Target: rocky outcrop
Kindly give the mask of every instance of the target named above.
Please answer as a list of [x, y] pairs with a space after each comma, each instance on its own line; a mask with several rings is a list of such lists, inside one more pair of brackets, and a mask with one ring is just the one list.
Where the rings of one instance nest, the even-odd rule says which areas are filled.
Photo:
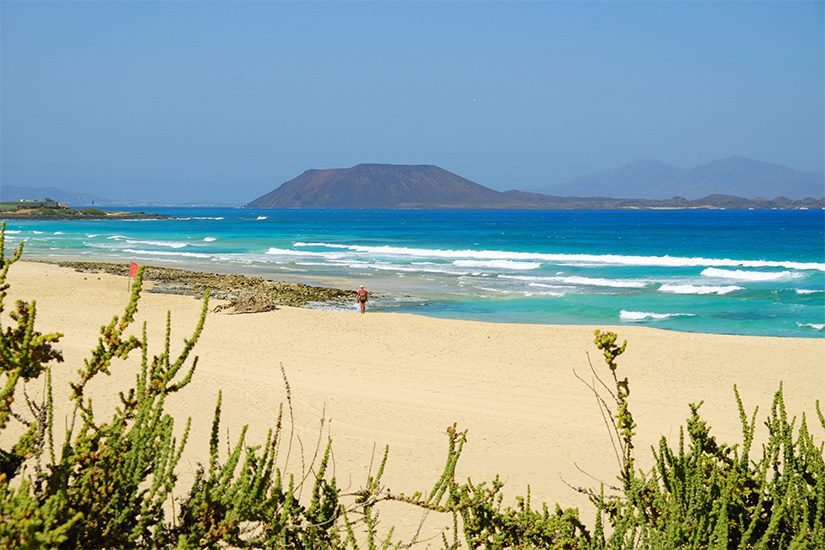
[[[143, 280], [155, 283], [149, 292], [157, 293], [202, 296], [207, 289], [211, 298], [219, 300], [226, 300], [227, 304], [219, 304], [214, 310], [229, 313], [250, 313], [275, 310], [280, 305], [301, 307], [311, 303], [338, 302], [350, 301], [354, 295], [354, 291], [332, 288], [316, 287], [300, 283], [275, 281], [235, 274], [226, 274], [204, 273], [172, 268], [145, 266]], [[128, 276], [128, 265], [99, 262], [78, 262], [70, 261], [57, 264], [83, 272], [100, 272]]]

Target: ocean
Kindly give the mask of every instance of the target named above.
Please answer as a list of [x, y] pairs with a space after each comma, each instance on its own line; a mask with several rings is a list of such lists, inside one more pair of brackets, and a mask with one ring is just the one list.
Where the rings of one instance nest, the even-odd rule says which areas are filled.
[[258, 210], [238, 208], [145, 208], [141, 210], [169, 215], [169, 220], [132, 220], [68, 221], [8, 220], [6, 248], [25, 240], [24, 259], [73, 259], [146, 264], [225, 273], [236, 273], [354, 289], [363, 284], [372, 292], [368, 310], [415, 313], [428, 316], [501, 322], [562, 324], [643, 325], [678, 331], [774, 336], [825, 337], [825, 210], [726, 211], [722, 210], [517, 211], [462, 210]]

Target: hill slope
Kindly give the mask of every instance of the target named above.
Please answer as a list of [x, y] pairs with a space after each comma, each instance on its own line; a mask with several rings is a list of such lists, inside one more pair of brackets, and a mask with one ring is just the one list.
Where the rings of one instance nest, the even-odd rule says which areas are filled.
[[473, 182], [436, 166], [420, 165], [360, 164], [347, 169], [308, 170], [274, 190], [250, 202], [247, 206], [259, 208], [349, 208], [482, 208], [505, 204], [509, 199], [498, 192]]
[[[608, 197], [609, 191], [598, 197], [584, 195], [589, 189], [579, 186], [577, 196], [554, 196], [515, 190], [502, 192], [487, 188], [436, 166], [426, 165], [361, 164], [347, 169], [309, 170], [245, 205], [254, 208], [345, 208], [390, 209], [398, 208], [451, 209], [471, 208], [480, 209], [598, 209], [645, 208], [821, 208], [821, 200], [796, 201], [780, 197], [773, 200], [753, 200], [721, 193], [714, 193], [691, 200], [681, 197], [661, 199]], [[665, 175], [674, 173], [674, 169], [653, 161], [645, 161], [634, 165], [646, 171], [651, 188]], [[626, 172], [633, 172], [633, 166], [629, 164]]]
[[802, 172], [783, 166], [737, 156], [733, 156], [697, 166], [674, 181], [673, 185], [681, 191], [681, 196], [692, 198], [718, 193], [752, 198], [756, 197], [773, 198], [780, 196], [791, 198], [815, 197], [820, 199], [825, 193], [825, 177], [820, 172]]
[[576, 178], [566, 183], [551, 187], [546, 191], [555, 195], [564, 196], [593, 197], [606, 197], [626, 199], [653, 198], [658, 199], [669, 198], [679, 195], [663, 189], [685, 174], [684, 170], [671, 166], [655, 160], [643, 160], [624, 165], [616, 169], [590, 174]]
[[656, 161], [641, 161], [625, 165], [617, 169], [586, 175], [561, 184], [546, 188], [545, 192], [556, 195], [569, 196], [650, 199], [665, 199], [676, 197], [696, 199], [710, 195], [719, 194], [750, 198], [762, 197], [771, 199], [782, 196], [796, 199], [808, 197], [821, 198], [825, 195], [825, 176], [820, 172], [802, 172], [783, 166], [737, 156], [733, 156], [697, 166], [688, 171], [681, 170]]

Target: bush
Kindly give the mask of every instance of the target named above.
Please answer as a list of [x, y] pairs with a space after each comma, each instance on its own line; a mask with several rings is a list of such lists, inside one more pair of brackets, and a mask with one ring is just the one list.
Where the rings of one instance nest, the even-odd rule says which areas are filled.
[[94, 208], [85, 208], [80, 210], [80, 213], [86, 216], [100, 217], [104, 217], [108, 214], [106, 212], [100, 209]]

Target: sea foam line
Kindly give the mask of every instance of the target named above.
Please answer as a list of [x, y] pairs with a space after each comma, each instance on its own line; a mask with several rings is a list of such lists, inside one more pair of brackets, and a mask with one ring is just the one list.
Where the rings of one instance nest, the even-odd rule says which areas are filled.
[[498, 275], [499, 278], [529, 281], [533, 281], [556, 282], [577, 285], [617, 288], [642, 288], [646, 287], [648, 283], [644, 281], [621, 279], [610, 279], [589, 277], [577, 276], [545, 276], [547, 277], [532, 276]]
[[794, 273], [789, 271], [771, 272], [750, 271], [721, 269], [711, 267], [703, 270], [700, 275], [706, 277], [719, 278], [746, 281], [753, 281], [757, 282], [786, 280], [802, 278], [804, 275], [800, 273]]
[[634, 322], [646, 320], [662, 320], [674, 317], [696, 316], [694, 314], [682, 313], [658, 313], [639, 311], [631, 311], [621, 310], [619, 316], [622, 321]]
[[545, 262], [640, 266], [681, 267], [745, 267], [752, 268], [769, 267], [802, 270], [812, 270], [825, 271], [825, 263], [763, 260], [746, 260], [742, 259], [664, 256], [643, 256], [604, 254], [562, 254], [488, 250], [472, 250], [432, 249], [386, 246], [345, 245], [319, 242], [295, 242], [294, 247], [322, 247], [348, 250], [365, 253], [392, 256], [405, 256], [459, 259], [536, 261]]
[[802, 323], [796, 322], [797, 326], [802, 327], [808, 327], [813, 329], [817, 331], [821, 331], [825, 330], [825, 324], [807, 323]]
[[213, 256], [209, 254], [189, 252], [156, 251], [137, 249], [123, 249], [123, 252], [140, 255], [174, 256], [180, 256], [198, 258], [213, 258]]
[[722, 286], [703, 285], [681, 284], [663, 284], [658, 288], [659, 292], [675, 294], [691, 294], [702, 295], [713, 294], [722, 295], [743, 289], [743, 287], [734, 285]]
[[131, 245], [142, 245], [159, 246], [173, 248], [177, 249], [186, 247], [189, 243], [177, 241], [166, 241], [144, 240], [126, 240], [126, 244]]
[[301, 257], [321, 257], [331, 259], [338, 259], [343, 257], [343, 254], [339, 253], [320, 252], [302, 251], [272, 247], [270, 247], [265, 254], [268, 255], [294, 256]]
[[518, 270], [531, 270], [541, 268], [541, 263], [537, 262], [522, 262], [510, 260], [455, 260], [452, 264], [459, 267], [473, 267], [499, 269]]

